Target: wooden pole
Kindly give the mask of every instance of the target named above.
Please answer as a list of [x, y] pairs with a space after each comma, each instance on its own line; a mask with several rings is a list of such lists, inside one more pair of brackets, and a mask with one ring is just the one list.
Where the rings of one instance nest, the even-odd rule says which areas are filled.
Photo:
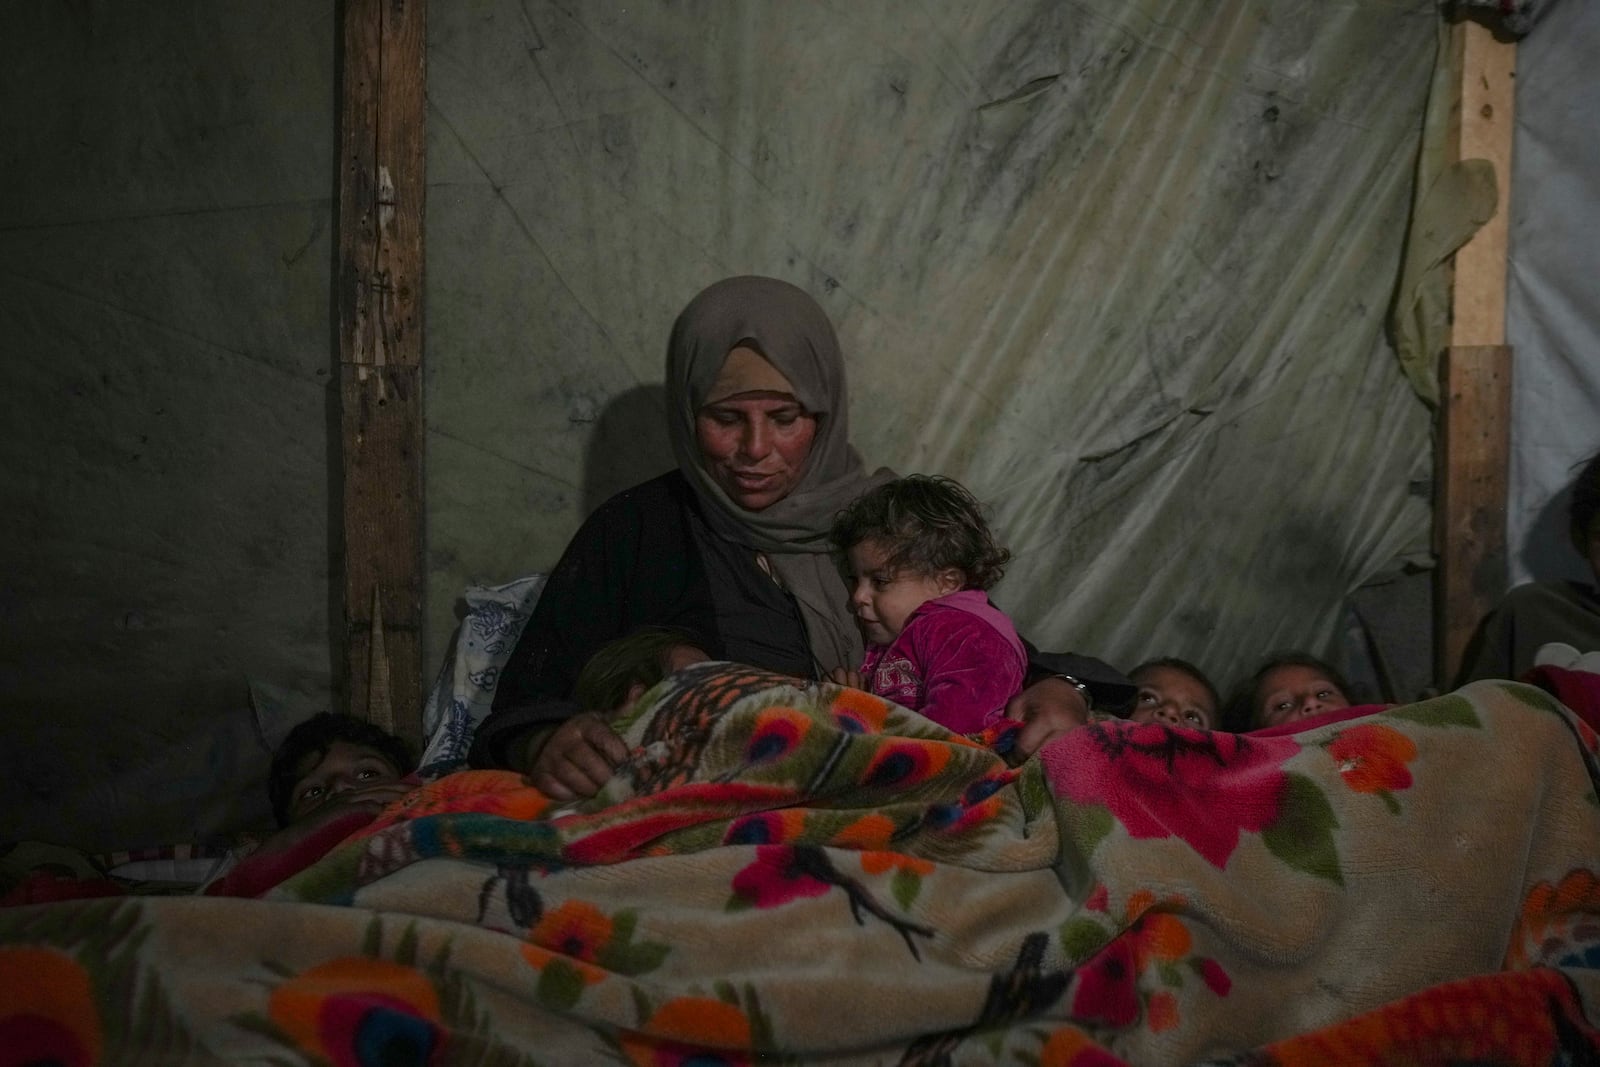
[[423, 506], [422, 320], [426, 0], [343, 0], [337, 304], [337, 350], [341, 406], [345, 680], [345, 710], [420, 742], [423, 681], [421, 658]]
[[1514, 43], [1498, 40], [1486, 26], [1466, 19], [1452, 26], [1452, 46], [1460, 76], [1457, 101], [1452, 113], [1450, 159], [1487, 159], [1495, 169], [1498, 197], [1496, 213], [1454, 257], [1451, 331], [1441, 367], [1434, 533], [1439, 564], [1436, 598], [1436, 673], [1442, 686], [1457, 679], [1473, 632], [1504, 591], [1506, 579], [1506, 506], [1510, 440], [1511, 350], [1505, 343], [1506, 284], [1516, 55]]

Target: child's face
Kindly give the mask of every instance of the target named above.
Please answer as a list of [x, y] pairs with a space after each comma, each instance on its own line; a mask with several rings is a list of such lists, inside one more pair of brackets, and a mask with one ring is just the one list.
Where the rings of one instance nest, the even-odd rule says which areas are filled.
[[308, 754], [297, 769], [297, 778], [291, 791], [288, 812], [291, 823], [310, 814], [339, 794], [355, 788], [398, 780], [403, 776], [388, 760], [373, 749], [343, 741], [334, 741], [319, 757], [316, 753]]
[[1255, 720], [1259, 726], [1274, 726], [1323, 711], [1351, 706], [1344, 692], [1322, 672], [1312, 667], [1297, 665], [1282, 665], [1268, 672], [1256, 687]]
[[892, 572], [884, 566], [889, 554], [878, 541], [868, 540], [854, 546], [847, 551], [850, 568], [850, 607], [868, 644], [887, 645], [902, 632], [909, 617], [916, 609], [928, 601], [958, 590], [961, 586], [960, 573], [948, 570], [934, 575], [918, 574], [907, 571]]
[[1213, 729], [1217, 709], [1206, 687], [1184, 670], [1165, 665], [1154, 665], [1135, 672], [1131, 678], [1138, 690], [1134, 709], [1129, 717], [1132, 721], [1144, 723], [1152, 722], [1204, 730]]

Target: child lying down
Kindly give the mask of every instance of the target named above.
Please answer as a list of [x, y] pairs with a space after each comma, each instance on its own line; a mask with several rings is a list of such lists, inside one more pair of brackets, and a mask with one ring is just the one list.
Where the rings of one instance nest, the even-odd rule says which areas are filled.
[[416, 764], [404, 740], [354, 716], [324, 712], [296, 725], [274, 755], [269, 772], [268, 793], [280, 830], [249, 851], [238, 853], [200, 889], [208, 895], [254, 896], [308, 865], [350, 834], [371, 822], [390, 804], [412, 793], [420, 783], [412, 773]]

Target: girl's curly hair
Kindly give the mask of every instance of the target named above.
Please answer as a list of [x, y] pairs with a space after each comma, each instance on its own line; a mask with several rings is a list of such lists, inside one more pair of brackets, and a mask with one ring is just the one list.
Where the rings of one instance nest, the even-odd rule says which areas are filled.
[[843, 552], [868, 540], [878, 543], [887, 553], [886, 563], [891, 569], [930, 575], [949, 568], [959, 569], [965, 577], [964, 588], [987, 590], [1000, 580], [1012, 554], [997, 543], [985, 520], [983, 507], [959, 482], [939, 476], [911, 475], [880, 485], [857, 498], [836, 517], [830, 539]]

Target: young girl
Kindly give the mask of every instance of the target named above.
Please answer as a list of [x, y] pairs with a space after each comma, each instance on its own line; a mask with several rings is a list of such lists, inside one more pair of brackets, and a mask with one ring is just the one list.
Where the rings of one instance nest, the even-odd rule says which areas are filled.
[[1028, 657], [1011, 621], [990, 603], [984, 592], [1000, 578], [1010, 553], [995, 543], [977, 501], [956, 482], [940, 477], [910, 476], [881, 485], [858, 498], [835, 520], [831, 539], [849, 558], [850, 605], [868, 648], [860, 671], [833, 671], [832, 680], [866, 690], [917, 712], [958, 733], [974, 733], [1002, 719], [1008, 699], [1022, 690]]

